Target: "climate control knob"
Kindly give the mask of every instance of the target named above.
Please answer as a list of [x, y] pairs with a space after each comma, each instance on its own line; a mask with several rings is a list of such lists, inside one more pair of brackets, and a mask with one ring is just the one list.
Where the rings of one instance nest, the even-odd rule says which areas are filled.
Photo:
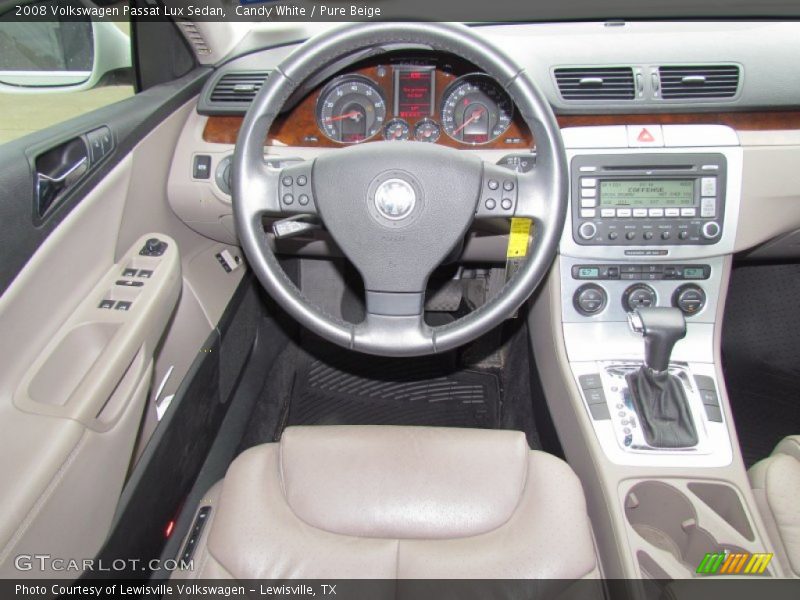
[[703, 224], [702, 229], [702, 235], [707, 239], [713, 239], [719, 236], [721, 231], [721, 227], [716, 221], [710, 221]]
[[595, 224], [591, 222], [584, 222], [579, 226], [578, 232], [581, 238], [585, 240], [589, 240], [594, 238], [597, 233], [597, 228]]
[[592, 316], [600, 313], [605, 307], [607, 303], [607, 294], [604, 288], [596, 284], [586, 284], [577, 289], [573, 297], [573, 304], [576, 310], [581, 314], [585, 316]]
[[622, 301], [623, 307], [626, 311], [631, 312], [638, 308], [646, 308], [655, 306], [657, 301], [657, 296], [655, 290], [651, 287], [643, 283], [638, 283], [627, 288], [623, 294]]
[[677, 288], [673, 294], [672, 301], [673, 306], [680, 309], [686, 316], [692, 316], [700, 312], [706, 304], [706, 295], [703, 289], [699, 285], [693, 284], [686, 284]]

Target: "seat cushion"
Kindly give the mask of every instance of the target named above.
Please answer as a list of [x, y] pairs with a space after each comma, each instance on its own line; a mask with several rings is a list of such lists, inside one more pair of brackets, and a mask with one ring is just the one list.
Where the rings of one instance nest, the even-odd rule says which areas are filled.
[[287, 429], [280, 444], [267, 444], [247, 450], [234, 461], [222, 483], [212, 516], [195, 557], [195, 570], [190, 576], [203, 578], [232, 577], [243, 579], [318, 578], [580, 578], [597, 576], [598, 571], [582, 487], [566, 463], [548, 454], [529, 450], [523, 433], [442, 428], [316, 426]]
[[800, 577], [800, 504], [798, 500], [800, 496], [800, 436], [791, 436], [786, 438], [776, 447], [771, 456], [754, 465], [749, 472], [750, 481], [765, 518], [782, 544], [788, 562], [795, 576]]

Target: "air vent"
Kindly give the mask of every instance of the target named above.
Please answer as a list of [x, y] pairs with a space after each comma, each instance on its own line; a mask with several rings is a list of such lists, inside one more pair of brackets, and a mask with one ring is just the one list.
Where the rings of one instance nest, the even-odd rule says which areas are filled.
[[737, 95], [740, 77], [740, 68], [735, 65], [718, 65], [714, 66], [663, 66], [659, 68], [662, 99], [708, 99], [731, 98]]
[[245, 107], [251, 103], [269, 75], [269, 71], [253, 71], [251, 72], [237, 72], [227, 74], [221, 77], [212, 90], [210, 97], [210, 103], [221, 105], [239, 105]]
[[633, 100], [635, 96], [635, 89], [633, 69], [629, 67], [592, 67], [588, 68], [556, 68], [554, 74], [563, 100], [582, 101], [605, 100]]

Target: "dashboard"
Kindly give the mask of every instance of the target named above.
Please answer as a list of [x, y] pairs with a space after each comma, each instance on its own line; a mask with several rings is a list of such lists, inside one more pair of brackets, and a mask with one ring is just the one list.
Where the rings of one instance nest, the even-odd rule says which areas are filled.
[[[329, 148], [382, 140], [433, 143], [458, 148], [520, 149], [532, 147], [533, 141], [530, 131], [517, 113], [509, 96], [496, 81], [460, 59], [441, 55], [420, 57], [390, 54], [352, 66], [328, 78], [308, 91], [275, 122], [266, 144]], [[229, 143], [240, 123], [238, 119], [212, 119], [204, 135], [207, 141]]]
[[[795, 168], [800, 150], [800, 73], [787, 68], [784, 58], [800, 45], [796, 23], [674, 23], [636, 22], [611, 26], [601, 23], [491, 25], [479, 28], [486, 38], [517, 58], [555, 110], [566, 146], [597, 154], [665, 154], [682, 149], [683, 155], [701, 153], [711, 144], [706, 126], [724, 126], [733, 131], [745, 153], [744, 163], [731, 171], [742, 183], [741, 225], [735, 231], [735, 251], [746, 250], [790, 231], [800, 220], [800, 203], [786, 201], [786, 189], [800, 189], [800, 172]], [[535, 163], [535, 140], [520, 115], [474, 65], [457, 56], [414, 47], [390, 48], [329, 67], [312, 77], [287, 104], [265, 140], [265, 155], [273, 160], [312, 159], [322, 152], [390, 139], [421, 139], [474, 154], [484, 160], [525, 168]], [[218, 65], [197, 99], [186, 107], [186, 118], [173, 160], [168, 193], [171, 209], [192, 228], [209, 237], [227, 243], [236, 243], [228, 175], [239, 130], [250, 102], [266, 78], [297, 47], [293, 44], [269, 46], [275, 41], [259, 38], [252, 47]], [[631, 196], [634, 190], [612, 189], [612, 183], [643, 181], [642, 173], [623, 173], [609, 161], [583, 166], [611, 169], [610, 183], [598, 186], [595, 199], [580, 185], [581, 201], [573, 203], [563, 249], [585, 256], [603, 249], [657, 254], [666, 250], [687, 259], [690, 249], [719, 248], [719, 240], [730, 236], [723, 184], [715, 203], [702, 193], [702, 178], [680, 170], [693, 164], [668, 161], [644, 166], [659, 167], [658, 181], [695, 179], [690, 207], [686, 190], [649, 190], [653, 193], [684, 198], [670, 203], [651, 197], [638, 206], [621, 206], [621, 195]], [[464, 260], [503, 261], [505, 256], [505, 238], [494, 230], [475, 233], [482, 246], [465, 245]], [[321, 256], [337, 255], [321, 230], [286, 242], [288, 253]], [[659, 90], [679, 66], [693, 69], [679, 97], [666, 98]], [[731, 65], [737, 66], [738, 82], [734, 95], [711, 100], [708, 93], [727, 85]], [[696, 86], [695, 70], [709, 76], [709, 91]], [[716, 234], [704, 226], [712, 219], [725, 229]], [[781, 51], [767, 51], [762, 42], [769, 37]], [[623, 98], [615, 88], [634, 90]], [[789, 241], [770, 252], [784, 253]], [[689, 224], [669, 219], [690, 219]]]

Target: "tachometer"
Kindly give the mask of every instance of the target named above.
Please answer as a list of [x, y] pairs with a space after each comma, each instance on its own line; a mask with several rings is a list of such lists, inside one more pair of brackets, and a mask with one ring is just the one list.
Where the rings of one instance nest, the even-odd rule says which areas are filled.
[[333, 80], [321, 93], [317, 103], [317, 119], [319, 128], [328, 138], [341, 143], [357, 143], [372, 137], [381, 131], [386, 117], [386, 106], [385, 101], [377, 85], [368, 78], [356, 75]]
[[453, 139], [468, 144], [483, 144], [495, 140], [509, 128], [513, 115], [513, 105], [509, 96], [494, 79], [484, 74], [471, 74], [460, 78], [453, 82], [445, 92], [441, 112], [441, 119], [445, 132]]

